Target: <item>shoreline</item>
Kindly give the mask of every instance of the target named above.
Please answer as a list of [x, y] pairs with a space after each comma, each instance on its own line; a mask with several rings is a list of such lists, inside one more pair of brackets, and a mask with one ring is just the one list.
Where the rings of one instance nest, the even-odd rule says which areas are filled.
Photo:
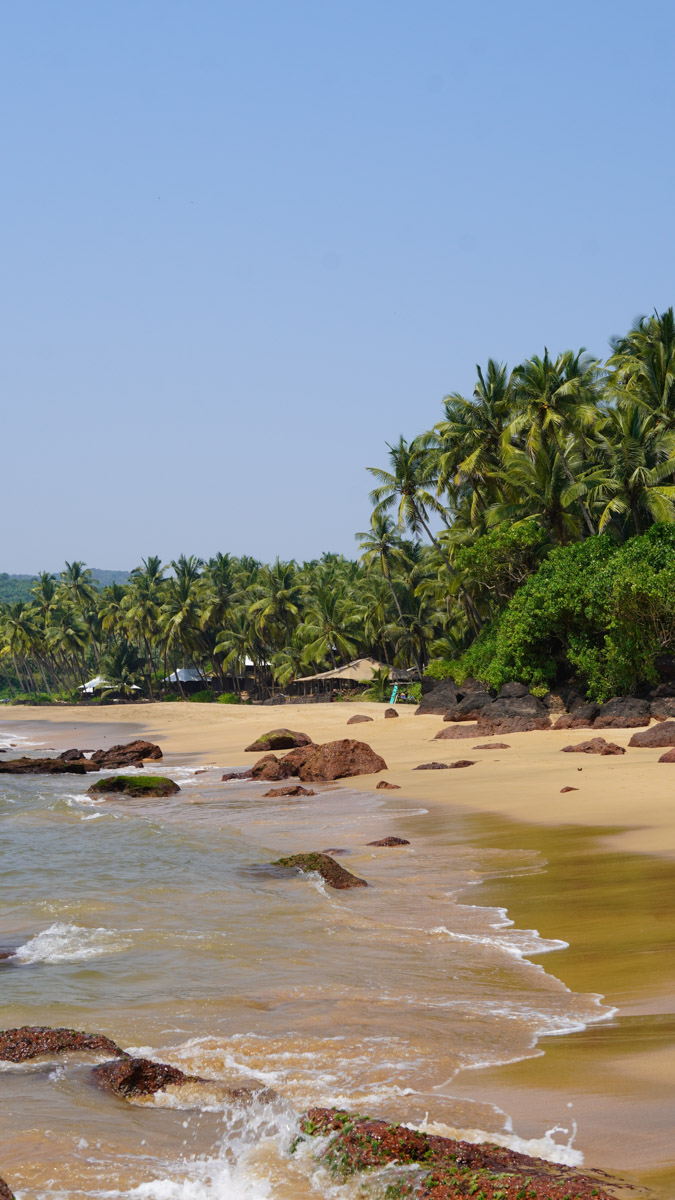
[[[540, 1037], [531, 1057], [503, 1067], [461, 1072], [453, 1084], [452, 1093], [496, 1103], [511, 1115], [521, 1137], [539, 1136], [548, 1097], [570, 1094], [582, 1142], [593, 1127], [585, 1164], [629, 1173], [642, 1184], [658, 1188], [675, 1187], [675, 1161], [666, 1161], [658, 1145], [667, 1131], [653, 1125], [659, 1113], [669, 1114], [666, 1092], [675, 1092], [675, 971], [669, 968], [666, 949], [675, 939], [675, 921], [666, 904], [675, 850], [675, 816], [671, 811], [672, 774], [656, 761], [660, 752], [634, 749], [620, 758], [581, 758], [580, 776], [576, 756], [559, 755], [562, 746], [583, 739], [584, 731], [547, 731], [508, 735], [509, 751], [474, 751], [474, 740], [432, 743], [434, 734], [443, 725], [440, 717], [415, 717], [413, 706], [394, 721], [381, 720], [386, 705], [344, 703], [278, 708], [154, 704], [111, 709], [20, 709], [0, 715], [0, 726], [49, 731], [53, 742], [82, 731], [72, 742], [90, 748], [141, 733], [163, 745], [167, 772], [172, 756], [234, 769], [256, 761], [241, 749], [266, 729], [289, 723], [321, 741], [356, 735], [382, 754], [390, 768], [383, 776], [349, 779], [349, 789], [372, 792], [380, 777], [399, 784], [404, 798], [430, 805], [424, 837], [442, 838], [445, 813], [463, 813], [484, 845], [536, 849], [549, 862], [546, 871], [479, 884], [467, 902], [505, 907], [518, 928], [537, 928], [544, 938], [565, 939], [569, 949], [546, 956], [545, 969], [575, 991], [603, 993], [605, 1004], [620, 1009], [612, 1020], [594, 1023], [577, 1033]], [[468, 757], [481, 765], [459, 772], [412, 772], [418, 762]], [[372, 724], [346, 727], [347, 719], [356, 712], [374, 716]], [[626, 746], [633, 730], [610, 730], [608, 737]], [[571, 783], [581, 790], [561, 796], [560, 788]], [[633, 1146], [625, 1161], [627, 1130]]]

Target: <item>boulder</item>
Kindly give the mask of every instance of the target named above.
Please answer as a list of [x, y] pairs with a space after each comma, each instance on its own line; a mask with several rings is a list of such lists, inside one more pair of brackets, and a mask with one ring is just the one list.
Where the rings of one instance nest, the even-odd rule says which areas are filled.
[[367, 774], [377, 773], [387, 769], [386, 763], [382, 757], [374, 752], [368, 744], [351, 739], [342, 739], [336, 741], [292, 751], [281, 760], [281, 766], [289, 771], [290, 775], [298, 775], [303, 782], [321, 782]]
[[9, 1187], [4, 1180], [0, 1177], [0, 1200], [15, 1200], [15, 1198]]
[[643, 730], [639, 733], [633, 734], [629, 742], [630, 747], [652, 747], [657, 748], [675, 746], [675, 721], [664, 721], [664, 722]]
[[625, 749], [600, 737], [596, 737], [589, 740], [562, 748], [562, 752], [573, 752], [590, 754], [609, 755], [621, 755], [625, 754]]
[[262, 735], [250, 745], [245, 748], [245, 752], [275, 751], [311, 745], [313, 740], [305, 733], [293, 731], [285, 728], [279, 728]]
[[416, 715], [437, 715], [441, 716], [455, 708], [458, 702], [458, 694], [459, 690], [453, 679], [445, 679], [437, 682], [432, 690], [423, 695], [420, 703], [416, 710]]
[[490, 736], [549, 729], [551, 728], [551, 722], [549, 716], [514, 716], [510, 718], [481, 720], [474, 732], [480, 736]]
[[631, 728], [649, 725], [650, 717], [650, 705], [646, 700], [628, 696], [615, 698], [600, 706], [600, 711], [593, 723], [593, 728]]
[[126, 1098], [151, 1095], [163, 1090], [169, 1085], [180, 1086], [190, 1082], [205, 1082], [196, 1077], [187, 1075], [177, 1068], [144, 1058], [126, 1056], [95, 1066], [92, 1070], [92, 1076], [98, 1085], [121, 1097]]
[[366, 881], [349, 872], [327, 854], [319, 852], [308, 852], [282, 857], [271, 864], [271, 866], [291, 869], [297, 872], [306, 873], [317, 872], [329, 886], [339, 890], [368, 886]]
[[529, 690], [524, 684], [516, 682], [509, 682], [502, 686], [498, 694], [498, 698], [512, 699], [522, 697], [529, 695]]
[[411, 843], [406, 839], [394, 836], [388, 836], [381, 839], [370, 842], [366, 844], [370, 846], [387, 847], [391, 847], [404, 845], [408, 845]]
[[587, 728], [592, 727], [594, 722], [600, 711], [600, 705], [593, 702], [582, 702], [574, 706], [570, 712], [560, 715], [553, 726], [554, 729], [564, 729]]
[[487, 691], [476, 691], [468, 694], [452, 709], [445, 714], [444, 720], [453, 722], [474, 721], [481, 719], [485, 710], [490, 710], [494, 701]]
[[90, 786], [87, 794], [94, 795], [121, 795], [133, 798], [161, 798], [176, 794], [181, 790], [178, 784], [168, 778], [159, 776], [131, 776], [117, 775], [100, 780]]
[[658, 760], [659, 763], [675, 763], [675, 747], [673, 747], [660, 756]]
[[124, 1053], [111, 1039], [101, 1035], [89, 1034], [62, 1027], [26, 1026], [0, 1031], [0, 1060], [18, 1063], [24, 1062], [39, 1056], [67, 1052], [82, 1051], [121, 1057]]
[[250, 780], [252, 777], [252, 770], [250, 769], [238, 772], [230, 772], [224, 773], [221, 777], [221, 781], [244, 780]]
[[477, 725], [473, 724], [460, 724], [454, 724], [446, 725], [435, 734], [433, 740], [460, 740], [480, 736], [481, 731]]
[[660, 721], [666, 720], [670, 718], [675, 718], [675, 697], [662, 697], [658, 698], [652, 698], [650, 704], [650, 712], [652, 717]]
[[89, 761], [96, 765], [96, 769], [115, 769], [126, 766], [140, 765], [145, 761], [162, 759], [163, 755], [160, 746], [144, 740], [139, 739], [129, 743], [116, 745], [106, 750], [100, 749], [93, 752]]
[[384, 780], [381, 780], [376, 786], [376, 790], [400, 790], [400, 785], [397, 785]]
[[27, 775], [57, 775], [72, 774], [83, 775], [90, 771], [97, 771], [98, 767], [87, 760], [74, 761], [57, 758], [37, 758], [22, 757], [0, 761], [0, 774]]
[[492, 750], [509, 749], [510, 747], [509, 743], [499, 742], [494, 742], [490, 743], [483, 743], [475, 746], [471, 749], [478, 750]]
[[316, 795], [315, 791], [311, 789], [306, 789], [299, 785], [293, 785], [276, 789], [272, 789], [263, 794], [264, 798], [283, 797], [310, 796]]
[[282, 760], [278, 759], [275, 754], [271, 753], [265, 755], [255, 763], [248, 774], [248, 777], [257, 781], [279, 781], [287, 778], [296, 773], [283, 765]]
[[346, 724], [350, 725], [360, 723], [372, 722], [373, 718], [369, 716], [359, 714], [355, 714], [354, 716], [350, 717]]
[[442, 763], [433, 761], [429, 763], [420, 764], [413, 770], [429, 770], [450, 769], [468, 767], [476, 763], [471, 760], [458, 760], [451, 763]]
[[399, 713], [394, 707], [390, 707], [385, 710], [384, 717], [387, 718], [399, 718]]

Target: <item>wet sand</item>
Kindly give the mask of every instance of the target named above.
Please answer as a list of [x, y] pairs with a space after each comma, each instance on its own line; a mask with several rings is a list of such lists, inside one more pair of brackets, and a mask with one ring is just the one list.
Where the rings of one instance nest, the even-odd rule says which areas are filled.
[[[661, 750], [631, 750], [623, 757], [562, 756], [561, 746], [585, 739], [586, 731], [537, 732], [507, 736], [509, 751], [474, 750], [486, 738], [434, 743], [440, 717], [415, 717], [413, 709], [399, 709], [399, 720], [383, 720], [384, 706], [340, 704], [265, 708], [155, 704], [114, 709], [12, 709], [0, 713], [0, 723], [22, 725], [27, 736], [58, 747], [68, 744], [91, 748], [141, 734], [162, 743], [170, 769], [172, 755], [229, 768], [248, 766], [256, 759], [242, 748], [266, 729], [288, 724], [320, 741], [349, 736], [367, 741], [389, 764], [384, 778], [401, 786], [400, 796], [422, 801], [429, 807], [424, 835], [443, 843], [449, 813], [465, 812], [472, 840], [494, 848], [538, 850], [548, 861], [548, 870], [478, 886], [470, 896], [471, 903], [505, 906], [518, 927], [536, 927], [544, 938], [564, 938], [570, 948], [546, 957], [545, 967], [574, 991], [602, 993], [618, 1011], [613, 1020], [566, 1036], [541, 1038], [535, 1057], [505, 1067], [465, 1071], [453, 1081], [453, 1094], [496, 1104], [511, 1114], [521, 1135], [536, 1137], [546, 1132], [549, 1111], [559, 1112], [563, 1101], [578, 1124], [587, 1164], [629, 1171], [664, 1197], [675, 1196], [675, 914], [673, 881], [675, 849], [675, 767], [657, 763]], [[448, 762], [461, 758], [475, 759], [477, 766], [454, 772], [414, 772], [414, 765], [433, 759]], [[349, 780], [350, 788], [371, 793], [380, 777]], [[604, 731], [606, 738], [627, 746], [632, 730]], [[356, 711], [375, 717], [372, 723], [347, 727], [347, 719]], [[580, 789], [561, 795], [564, 785]]]

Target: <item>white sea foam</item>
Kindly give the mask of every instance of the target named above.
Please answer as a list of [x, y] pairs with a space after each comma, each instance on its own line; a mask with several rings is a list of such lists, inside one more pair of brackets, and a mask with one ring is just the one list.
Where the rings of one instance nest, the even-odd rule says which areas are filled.
[[84, 961], [126, 950], [131, 944], [131, 939], [116, 930], [103, 927], [91, 929], [61, 922], [56, 922], [46, 929], [35, 935], [17, 949], [15, 957], [19, 961], [25, 963], [34, 963], [43, 962], [49, 964]]
[[[487, 1143], [500, 1145], [520, 1153], [552, 1162], [573, 1167], [580, 1166], [583, 1162], [583, 1153], [574, 1146], [577, 1133], [577, 1124], [573, 1120], [569, 1128], [557, 1125], [547, 1130], [543, 1136], [538, 1138], [523, 1138], [512, 1132], [511, 1123], [507, 1120], [507, 1128], [501, 1132], [488, 1132], [478, 1129], [460, 1129], [440, 1123], [426, 1121], [417, 1126], [407, 1126], [411, 1128], [417, 1128], [430, 1134], [482, 1144]], [[565, 1134], [568, 1140], [561, 1142], [555, 1140], [555, 1134]]]

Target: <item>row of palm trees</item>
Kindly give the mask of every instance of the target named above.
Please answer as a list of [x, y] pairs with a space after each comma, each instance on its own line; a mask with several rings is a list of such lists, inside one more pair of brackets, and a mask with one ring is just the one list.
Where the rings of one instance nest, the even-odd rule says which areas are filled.
[[96, 667], [123, 690], [139, 682], [152, 698], [176, 666], [191, 665], [216, 678], [222, 690], [251, 663], [258, 692], [285, 686], [302, 674], [335, 666], [361, 654], [398, 666], [424, 668], [431, 657], [454, 658], [483, 627], [506, 597], [469, 568], [467, 550], [493, 547], [504, 530], [538, 551], [514, 564], [513, 579], [532, 569], [548, 547], [603, 534], [619, 542], [644, 531], [653, 522], [675, 522], [675, 318], [671, 310], [638, 320], [624, 337], [613, 339], [610, 356], [604, 364], [582, 351], [532, 357], [512, 370], [490, 359], [468, 397], [455, 392], [444, 398], [442, 419], [430, 430], [388, 446], [387, 468], [368, 468], [374, 479], [370, 528], [359, 534], [359, 560], [328, 554], [313, 562], [263, 564], [251, 558], [219, 554], [205, 562], [184, 555], [166, 566], [152, 556], [132, 571], [128, 583], [99, 590], [82, 562], [67, 563], [59, 578], [43, 573], [36, 580], [30, 601], [0, 607], [0, 669], [11, 684], [26, 691], [71, 691]]

